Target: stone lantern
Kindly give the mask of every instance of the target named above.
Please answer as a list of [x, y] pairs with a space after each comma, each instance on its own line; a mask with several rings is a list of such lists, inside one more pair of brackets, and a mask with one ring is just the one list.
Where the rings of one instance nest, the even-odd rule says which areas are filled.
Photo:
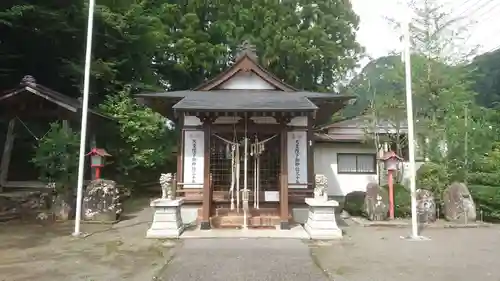
[[101, 148], [92, 148], [92, 150], [86, 155], [90, 157], [91, 161], [90, 162], [91, 167], [95, 169], [95, 175], [94, 179], [99, 179], [100, 177], [100, 169], [105, 166], [105, 160], [106, 158], [112, 156], [103, 149]]

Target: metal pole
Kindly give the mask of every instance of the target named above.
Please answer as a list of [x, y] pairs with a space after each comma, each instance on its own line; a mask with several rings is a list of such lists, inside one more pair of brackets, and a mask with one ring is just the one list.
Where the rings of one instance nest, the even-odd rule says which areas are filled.
[[75, 222], [73, 236], [80, 236], [80, 226], [83, 191], [83, 184], [85, 156], [87, 125], [88, 102], [89, 96], [90, 73], [92, 44], [93, 24], [95, 0], [89, 0], [87, 32], [84, 77], [83, 102], [82, 105], [82, 114], [80, 138], [79, 163], [78, 170], [77, 195]]
[[414, 123], [413, 116], [412, 93], [411, 59], [410, 48], [410, 32], [409, 28], [410, 22], [409, 12], [403, 23], [404, 41], [405, 70], [406, 97], [406, 101], [408, 136], [409, 159], [411, 202], [412, 230], [412, 238], [418, 238], [418, 228], [416, 203], [416, 193], [415, 148]]
[[464, 183], [467, 184], [468, 170], [468, 106], [466, 106], [464, 110], [465, 135], [464, 146], [464, 166], [465, 170], [464, 172], [465, 176], [464, 179]]

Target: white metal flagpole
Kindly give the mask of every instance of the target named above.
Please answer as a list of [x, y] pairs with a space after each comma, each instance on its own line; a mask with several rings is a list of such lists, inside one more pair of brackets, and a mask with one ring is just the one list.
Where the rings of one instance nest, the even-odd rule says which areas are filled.
[[405, 73], [406, 95], [407, 126], [408, 132], [409, 163], [410, 180], [411, 202], [412, 230], [411, 238], [415, 239], [419, 239], [416, 203], [416, 182], [415, 159], [415, 147], [414, 124], [412, 98], [412, 83], [411, 64], [410, 41], [410, 24], [411, 20], [409, 11], [407, 9], [404, 20], [402, 23], [403, 32]]
[[80, 225], [83, 194], [83, 184], [86, 142], [87, 126], [88, 105], [89, 93], [91, 58], [92, 45], [93, 25], [94, 12], [95, 0], [89, 0], [86, 46], [85, 66], [84, 73], [84, 87], [83, 91], [82, 114], [80, 138], [79, 162], [78, 171], [77, 194], [75, 222], [73, 236], [80, 236]]

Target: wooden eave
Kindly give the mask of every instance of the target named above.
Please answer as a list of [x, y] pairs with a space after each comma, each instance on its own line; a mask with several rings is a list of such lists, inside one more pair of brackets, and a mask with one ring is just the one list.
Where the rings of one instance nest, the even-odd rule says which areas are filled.
[[[13, 89], [3, 92], [0, 96], [0, 103], [6, 100], [14, 97], [22, 93], [27, 92], [40, 97], [65, 109], [73, 113], [79, 113], [82, 108], [81, 102], [74, 98], [69, 97], [44, 86], [34, 83], [27, 82], [19, 84], [19, 86]], [[89, 109], [89, 113], [98, 117], [110, 120], [115, 120], [111, 117], [103, 114], [95, 110]]]
[[261, 66], [257, 63], [256, 59], [253, 58], [246, 52], [237, 59], [233, 65], [215, 77], [209, 80], [194, 88], [193, 91], [209, 91], [229, 80], [239, 72], [253, 72], [262, 79], [272, 85], [278, 89], [282, 91], [296, 91], [298, 90], [282, 81], [277, 77]]

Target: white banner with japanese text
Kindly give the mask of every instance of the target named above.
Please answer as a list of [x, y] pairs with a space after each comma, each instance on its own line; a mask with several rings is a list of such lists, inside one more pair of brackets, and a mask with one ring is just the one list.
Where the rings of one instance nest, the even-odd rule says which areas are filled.
[[308, 179], [307, 170], [307, 131], [292, 131], [287, 133], [287, 146], [288, 154], [287, 152], [288, 159], [287, 163], [288, 167], [288, 182], [289, 188], [307, 188]]
[[199, 131], [189, 130], [184, 132], [184, 148], [183, 171], [183, 188], [203, 188], [204, 176], [204, 131]]

